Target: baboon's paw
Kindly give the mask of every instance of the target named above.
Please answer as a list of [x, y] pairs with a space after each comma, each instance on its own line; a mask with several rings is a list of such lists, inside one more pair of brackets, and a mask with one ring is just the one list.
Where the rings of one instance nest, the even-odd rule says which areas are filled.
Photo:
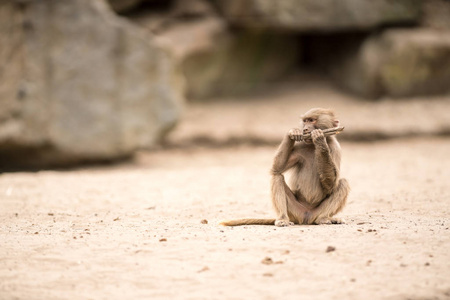
[[281, 227], [285, 227], [294, 225], [294, 223], [289, 221], [290, 220], [286, 220], [280, 219], [281, 220], [276, 220], [275, 222], [275, 226]]
[[332, 224], [344, 224], [346, 223], [344, 219], [338, 218], [331, 218], [330, 220]]
[[323, 219], [316, 220], [314, 223], [314, 224], [319, 225], [326, 225], [333, 224], [331, 220], [332, 219], [326, 218], [321, 218]]
[[337, 218], [323, 218], [319, 220], [317, 220], [316, 219], [315, 224], [319, 225], [323, 225], [340, 224], [345, 224], [345, 221], [343, 219]]

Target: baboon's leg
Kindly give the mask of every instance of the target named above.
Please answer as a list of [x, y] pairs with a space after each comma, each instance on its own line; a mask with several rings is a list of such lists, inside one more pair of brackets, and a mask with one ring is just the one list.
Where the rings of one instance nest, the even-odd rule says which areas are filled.
[[290, 189], [286, 186], [283, 174], [273, 174], [272, 177], [271, 183], [272, 201], [274, 209], [276, 213], [276, 217], [275, 226], [287, 226], [292, 225], [288, 213], [288, 199], [291, 197], [295, 197]]
[[[285, 226], [292, 225], [292, 223], [299, 224], [303, 224], [306, 213], [312, 209], [310, 205], [303, 201], [299, 201], [296, 196], [285, 182], [283, 175], [276, 175], [271, 179], [279, 182], [273, 182], [273, 193], [274, 191], [273, 199], [277, 200], [273, 202], [277, 217], [276, 226]], [[285, 187], [281, 190], [280, 186]], [[280, 188], [280, 191], [276, 190]]]
[[331, 217], [338, 213], [344, 206], [346, 202], [350, 189], [349, 185], [346, 179], [340, 179], [337, 186], [330, 195], [326, 198], [315, 208], [310, 212], [305, 220], [305, 224], [314, 224], [337, 223], [342, 223], [337, 219], [332, 219]]
[[293, 223], [298, 224], [303, 224], [305, 217], [307, 212], [311, 211], [312, 209], [311, 205], [304, 200], [302, 195], [295, 195], [285, 183], [286, 196], [287, 202], [287, 209], [289, 218]]
[[292, 192], [286, 184], [284, 178], [283, 173], [298, 164], [301, 158], [300, 154], [293, 152], [293, 142], [287, 135], [280, 145], [274, 160], [271, 172], [272, 173], [271, 184], [271, 197], [274, 209], [277, 215], [277, 219], [275, 223], [276, 226], [289, 226], [293, 222], [290, 222], [288, 212], [288, 199], [293, 196], [295, 197]]

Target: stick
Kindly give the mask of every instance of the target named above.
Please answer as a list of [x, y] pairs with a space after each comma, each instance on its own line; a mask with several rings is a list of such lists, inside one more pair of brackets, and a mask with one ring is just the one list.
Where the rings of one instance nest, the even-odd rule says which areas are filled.
[[[341, 133], [344, 129], [346, 127], [340, 126], [342, 127], [336, 127], [328, 129], [323, 130], [324, 137], [325, 136], [329, 136]], [[300, 136], [300, 141], [304, 141], [306, 139], [311, 139], [311, 133], [309, 133]]]

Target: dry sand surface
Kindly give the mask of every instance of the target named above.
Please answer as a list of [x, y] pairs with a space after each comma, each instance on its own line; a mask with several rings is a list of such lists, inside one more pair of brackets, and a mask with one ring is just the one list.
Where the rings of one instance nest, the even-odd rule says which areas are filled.
[[280, 228], [272, 226], [247, 226], [231, 228], [219, 226], [218, 221], [229, 218], [273, 216], [269, 196], [269, 170], [275, 146], [254, 147], [241, 146], [213, 149], [192, 148], [140, 153], [134, 161], [113, 166], [82, 168], [74, 170], [6, 173], [0, 174], [0, 299], [450, 299], [450, 160], [450, 138], [422, 138], [396, 140], [363, 144], [344, 142], [342, 175], [349, 180], [352, 190], [347, 207], [340, 215], [348, 221], [345, 225], [299, 226]]

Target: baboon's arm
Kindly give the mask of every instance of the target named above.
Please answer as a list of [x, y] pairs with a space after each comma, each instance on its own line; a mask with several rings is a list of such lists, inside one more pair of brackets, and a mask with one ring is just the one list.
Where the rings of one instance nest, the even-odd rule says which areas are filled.
[[301, 161], [301, 153], [293, 151], [294, 147], [295, 141], [290, 138], [288, 133], [284, 138], [279, 147], [274, 158], [272, 167], [271, 171], [272, 175], [280, 175], [294, 166]]
[[315, 147], [315, 157], [317, 165], [317, 171], [319, 174], [320, 181], [325, 193], [330, 195], [337, 184], [337, 181], [339, 177], [339, 170], [334, 158], [327, 143], [322, 131], [319, 128], [318, 130], [314, 130], [311, 134]]

